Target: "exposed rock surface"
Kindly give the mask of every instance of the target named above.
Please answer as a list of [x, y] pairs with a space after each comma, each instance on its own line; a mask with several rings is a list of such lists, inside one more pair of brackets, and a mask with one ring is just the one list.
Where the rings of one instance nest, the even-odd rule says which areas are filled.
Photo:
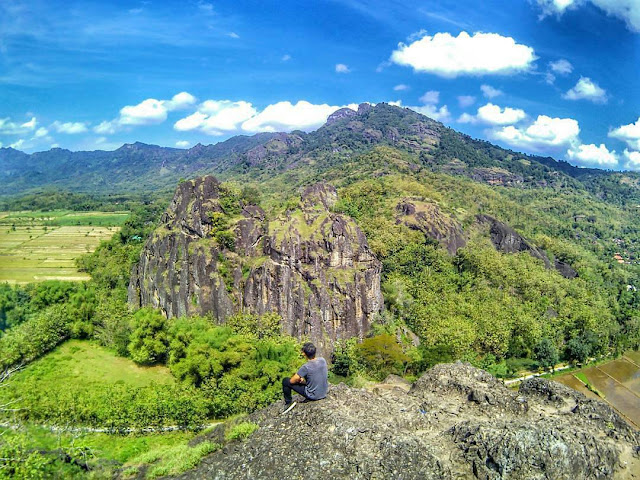
[[181, 183], [159, 227], [146, 242], [138, 264], [133, 269], [129, 290], [129, 301], [136, 306], [151, 306], [159, 308], [168, 316], [175, 316], [212, 313], [221, 323], [230, 314], [240, 311], [260, 314], [271, 311], [282, 315], [284, 332], [298, 337], [309, 336], [323, 352], [328, 352], [337, 338], [361, 337], [368, 331], [372, 318], [382, 307], [380, 284], [381, 265], [369, 249], [365, 235], [351, 218], [330, 212], [337, 199], [337, 193], [331, 185], [323, 184], [312, 185], [304, 191], [299, 208], [271, 221], [266, 219], [263, 211], [256, 205], [244, 205], [240, 214], [231, 217], [228, 232], [232, 239], [232, 245], [222, 245], [215, 238], [216, 227], [213, 218], [225, 214], [220, 202], [220, 183], [211, 176]]
[[413, 200], [406, 199], [396, 205], [397, 221], [405, 224], [410, 228], [420, 231], [428, 237], [437, 241], [443, 245], [450, 254], [454, 255], [458, 249], [465, 246], [467, 241], [462, 229], [460, 223], [443, 213], [436, 204]]
[[[426, 372], [409, 390], [402, 380], [387, 382], [370, 391], [350, 388], [343, 384], [332, 387], [326, 399], [316, 402], [299, 404], [288, 414], [279, 416], [279, 403], [253, 414], [249, 418], [261, 427], [243, 442], [227, 443], [223, 449], [210, 455], [194, 470], [184, 474], [179, 478], [244, 479], [417, 479], [593, 479], [631, 479], [640, 471], [638, 452], [640, 435], [628, 425], [608, 406], [553, 382], [537, 379], [524, 382], [518, 392], [507, 388], [489, 374], [467, 364], [458, 363], [439, 365]], [[224, 443], [224, 426], [200, 438]]]
[[534, 257], [542, 260], [547, 268], [555, 268], [560, 274], [569, 279], [577, 277], [577, 273], [569, 264], [556, 260], [553, 265], [543, 250], [539, 248], [518, 233], [508, 225], [488, 215], [480, 214], [475, 217], [479, 224], [488, 226], [491, 239], [492, 242], [497, 249], [505, 253], [529, 252]]

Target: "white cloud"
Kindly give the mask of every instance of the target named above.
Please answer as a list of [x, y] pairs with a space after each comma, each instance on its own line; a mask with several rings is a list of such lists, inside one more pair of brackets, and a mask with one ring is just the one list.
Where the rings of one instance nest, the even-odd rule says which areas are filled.
[[568, 9], [584, 5], [589, 2], [603, 10], [606, 14], [623, 20], [631, 31], [640, 32], [640, 2], [637, 0], [537, 0], [538, 5], [542, 8], [542, 17], [554, 14], [561, 15]]
[[0, 134], [9, 135], [17, 135], [26, 133], [34, 130], [37, 124], [36, 117], [33, 117], [27, 122], [20, 124], [11, 121], [10, 117], [5, 118], [0, 118]]
[[563, 98], [571, 100], [578, 100], [583, 99], [591, 101], [595, 103], [607, 103], [607, 95], [605, 90], [600, 87], [588, 77], [581, 77], [577, 84], [564, 95]]
[[336, 73], [350, 73], [351, 71], [347, 65], [339, 63], [335, 65], [335, 69]]
[[[318, 105], [310, 103], [306, 101], [299, 101], [294, 105], [287, 101], [283, 101], [268, 106], [261, 112], [242, 124], [242, 129], [251, 132], [269, 131], [267, 132], [282, 131], [290, 131], [296, 129], [308, 131], [316, 128], [324, 124], [328, 116], [341, 107], [324, 104]], [[357, 109], [357, 105], [349, 105], [350, 108]]]
[[601, 144], [599, 147], [594, 144], [582, 144], [570, 148], [567, 152], [567, 157], [568, 159], [580, 164], [589, 165], [600, 167], [608, 167], [612, 168], [618, 165], [618, 157], [615, 151], [609, 151], [605, 145]]
[[499, 106], [489, 103], [477, 109], [477, 118], [480, 122], [491, 125], [512, 125], [526, 118], [526, 113], [521, 109], [516, 109], [508, 107], [501, 109]]
[[281, 59], [282, 62], [286, 62], [292, 59], [291, 55], [287, 54], [285, 54]]
[[229, 36], [231, 38], [235, 39], [239, 39], [240, 37], [237, 33], [233, 32], [230, 32], [226, 35]]
[[94, 132], [103, 135], [107, 135], [114, 134], [118, 130], [118, 126], [117, 121], [103, 121], [98, 125], [92, 128]]
[[625, 148], [624, 155], [626, 162], [624, 168], [628, 170], [632, 170], [636, 171], [640, 170], [640, 151], [630, 151]]
[[[172, 97], [170, 100], [158, 100], [153, 98], [149, 98], [136, 105], [123, 107], [120, 111], [120, 116], [116, 121], [112, 121], [112, 126], [133, 125], [131, 126], [144, 125], [151, 125], [164, 122], [167, 118], [168, 112], [183, 109], [193, 105], [196, 101], [195, 97], [187, 92], [180, 92]], [[103, 129], [107, 130], [109, 126], [105, 125]]]
[[181, 141], [176, 141], [175, 145], [180, 148], [187, 148], [190, 146], [190, 142], [185, 140], [179, 140]]
[[539, 115], [535, 122], [527, 127], [520, 127], [508, 126], [493, 130], [490, 134], [493, 138], [504, 142], [514, 147], [540, 152], [556, 151], [563, 147], [568, 147], [577, 143], [580, 130], [578, 122], [570, 118], [554, 118], [544, 115]]
[[149, 125], [161, 123], [165, 121], [167, 117], [167, 110], [163, 101], [151, 98], [149, 98], [134, 106], [125, 106], [120, 111], [119, 125]]
[[554, 61], [549, 63], [549, 68], [556, 74], [562, 75], [566, 75], [570, 74], [573, 70], [573, 66], [570, 62], [565, 59], [559, 59], [561, 60]]
[[636, 150], [640, 150], [640, 116], [635, 123], [630, 124], [621, 126], [609, 132], [608, 137], [615, 138], [626, 142], [629, 147]]
[[475, 96], [466, 95], [462, 95], [457, 97], [459, 105], [461, 108], [465, 108], [470, 106], [474, 104], [476, 100]]
[[468, 123], [473, 124], [477, 123], [477, 120], [475, 116], [465, 112], [461, 114], [457, 120], [458, 123]]
[[445, 122], [450, 121], [451, 117], [450, 113], [448, 109], [447, 105], [443, 105], [443, 106], [439, 108], [433, 104], [428, 104], [423, 106], [409, 106], [408, 108], [433, 119], [438, 121]]
[[54, 130], [59, 133], [70, 134], [75, 134], [84, 133], [88, 131], [86, 124], [81, 122], [67, 122], [63, 123], [58, 121], [56, 121], [51, 124], [51, 126]]
[[179, 110], [187, 108], [195, 104], [197, 100], [194, 96], [188, 93], [183, 91], [173, 96], [171, 100], [167, 100], [163, 101], [165, 108], [169, 111]]
[[393, 90], [396, 91], [404, 91], [409, 90], [410, 87], [404, 84], [401, 84], [394, 86]]
[[573, 6], [578, 2], [575, 0], [537, 0], [538, 5], [542, 8], [543, 16], [555, 14], [562, 14], [567, 9]]
[[16, 149], [20, 149], [23, 145], [24, 144], [24, 140], [22, 139], [20, 139], [15, 142], [11, 144], [10, 143], [10, 148]]
[[34, 138], [41, 138], [47, 136], [49, 132], [48, 131], [46, 128], [42, 127], [39, 127], [34, 134]]
[[398, 65], [411, 66], [415, 71], [431, 73], [444, 77], [452, 78], [461, 75], [479, 75], [502, 74], [507, 75], [530, 70], [536, 58], [533, 48], [518, 43], [512, 38], [493, 33], [475, 33], [471, 36], [463, 31], [456, 38], [448, 33], [437, 33], [433, 36], [426, 36], [407, 45], [399, 42], [398, 49], [392, 53], [390, 60]]
[[235, 102], [227, 100], [216, 101], [214, 100], [207, 100], [201, 104], [195, 113], [177, 121], [174, 125], [174, 129], [180, 131], [198, 130], [209, 135], [219, 136], [227, 132], [240, 131], [242, 123], [254, 116], [257, 112], [250, 102], [240, 101]]
[[481, 85], [480, 89], [485, 97], [491, 99], [500, 96], [504, 94], [504, 92], [489, 85], [483, 84], [485, 85]]
[[424, 104], [438, 104], [440, 100], [439, 101], [440, 92], [431, 90], [432, 91], [428, 91], [422, 96], [421, 96], [419, 100]]

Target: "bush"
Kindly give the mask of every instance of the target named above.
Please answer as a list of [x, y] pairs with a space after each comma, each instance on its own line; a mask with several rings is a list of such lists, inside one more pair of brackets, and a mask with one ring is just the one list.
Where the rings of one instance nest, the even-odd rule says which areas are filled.
[[403, 374], [404, 366], [411, 360], [403, 351], [401, 347], [397, 342], [395, 338], [387, 334], [383, 334], [377, 336], [365, 339], [361, 344], [356, 347], [356, 351], [362, 361], [369, 369], [373, 377], [381, 380], [391, 373], [399, 374]]
[[128, 346], [128, 350], [133, 360], [138, 363], [147, 365], [164, 362], [166, 360], [169, 338], [167, 333], [168, 325], [167, 319], [159, 312], [151, 308], [144, 308], [137, 311], [133, 317], [133, 329]]

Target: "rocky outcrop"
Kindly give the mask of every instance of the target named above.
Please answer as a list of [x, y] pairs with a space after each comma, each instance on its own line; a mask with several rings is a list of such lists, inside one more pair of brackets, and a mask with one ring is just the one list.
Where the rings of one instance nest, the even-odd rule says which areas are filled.
[[404, 224], [412, 229], [420, 231], [427, 237], [437, 241], [452, 255], [455, 255], [458, 249], [465, 246], [467, 241], [466, 237], [463, 232], [462, 227], [458, 222], [442, 212], [440, 208], [435, 204], [421, 201], [405, 199], [396, 205], [396, 222]]
[[365, 479], [524, 479], [598, 479], [633, 478], [640, 467], [638, 452], [640, 435], [628, 425], [608, 406], [546, 380], [537, 379], [524, 382], [519, 391], [510, 390], [490, 375], [467, 364], [457, 363], [439, 365], [426, 372], [409, 390], [402, 380], [387, 382], [369, 390], [350, 388], [343, 384], [332, 386], [326, 399], [297, 405], [289, 414], [279, 416], [279, 403], [251, 415], [249, 419], [260, 426], [245, 442], [224, 442], [224, 425], [196, 439], [195, 443], [206, 439], [227, 445], [207, 458], [194, 470], [184, 474], [179, 478], [245, 479], [300, 478]]
[[488, 227], [492, 243], [500, 251], [506, 253], [528, 252], [534, 257], [540, 260], [545, 264], [546, 268], [555, 268], [563, 277], [571, 279], [578, 276], [577, 272], [568, 264], [557, 260], [552, 264], [546, 253], [518, 233], [508, 225], [488, 215], [480, 214], [475, 217], [479, 224]]
[[[284, 332], [301, 338], [308, 337], [324, 352], [329, 352], [336, 338], [362, 337], [368, 330], [373, 317], [382, 307], [382, 296], [380, 290], [381, 263], [371, 254], [365, 236], [352, 219], [329, 211], [337, 200], [337, 193], [331, 185], [321, 184], [308, 187], [302, 194], [300, 206], [269, 222], [259, 206], [249, 205], [230, 209], [228, 200], [221, 202], [221, 186], [212, 176], [181, 183], [159, 226], [146, 243], [138, 263], [133, 270], [129, 290], [129, 300], [135, 306], [152, 306], [160, 309], [168, 316], [212, 314], [220, 323], [228, 316], [239, 311], [260, 314], [272, 311], [281, 315]], [[230, 214], [224, 208], [241, 213]]]

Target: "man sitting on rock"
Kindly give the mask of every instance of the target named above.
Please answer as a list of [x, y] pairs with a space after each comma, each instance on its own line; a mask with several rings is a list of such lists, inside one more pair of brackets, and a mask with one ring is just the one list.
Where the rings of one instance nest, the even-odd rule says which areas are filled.
[[319, 400], [325, 398], [328, 391], [328, 375], [327, 364], [324, 358], [320, 357], [316, 358], [316, 348], [313, 343], [307, 342], [302, 346], [302, 353], [307, 361], [291, 378], [284, 378], [282, 382], [284, 399], [284, 407], [285, 413], [291, 409], [295, 404], [292, 400], [292, 389], [309, 400]]

